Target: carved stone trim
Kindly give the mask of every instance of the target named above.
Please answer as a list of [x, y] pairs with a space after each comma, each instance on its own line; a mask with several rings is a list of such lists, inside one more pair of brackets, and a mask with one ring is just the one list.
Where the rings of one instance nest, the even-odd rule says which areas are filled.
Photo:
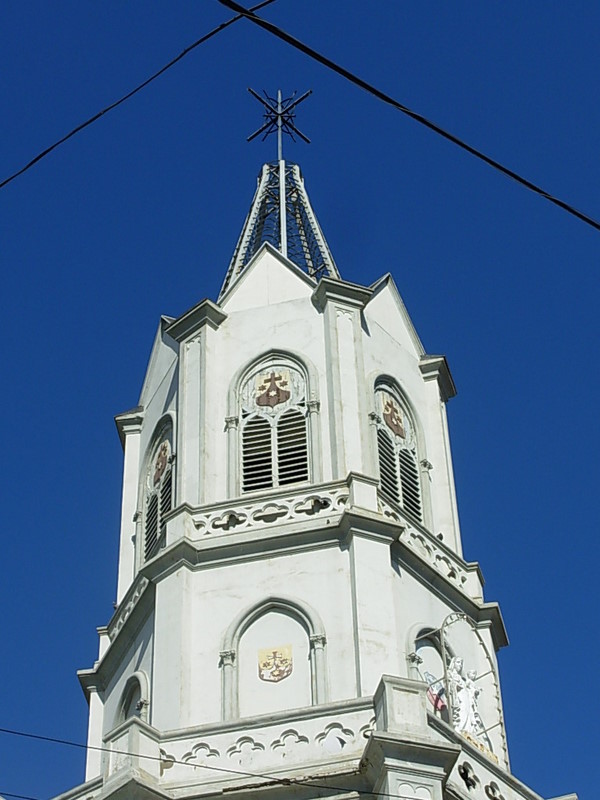
[[225, 417], [225, 430], [228, 431], [231, 429], [237, 429], [239, 426], [239, 417], [236, 415], [230, 416]]
[[475, 774], [473, 768], [469, 762], [465, 761], [458, 768], [458, 772], [460, 776], [469, 790], [476, 787], [479, 782], [479, 778]]
[[323, 649], [327, 642], [325, 634], [314, 634], [309, 637], [310, 643], [312, 649]]
[[220, 652], [220, 666], [233, 666], [236, 656], [236, 652], [233, 648], [229, 650], [225, 650]]
[[485, 786], [485, 793], [489, 800], [505, 800], [504, 796], [500, 793], [500, 789], [496, 783], [492, 781], [491, 783]]
[[311, 414], [315, 413], [319, 413], [320, 409], [320, 401], [319, 401], [315, 399], [312, 399], [308, 401], [306, 405], [308, 410]]
[[346, 485], [329, 488], [314, 487], [314, 491], [307, 492], [306, 488], [293, 495], [278, 495], [252, 502], [245, 498], [239, 501], [234, 501], [228, 506], [205, 507], [192, 515], [193, 526], [202, 536], [244, 531], [259, 526], [279, 524], [293, 520], [306, 520], [340, 513], [345, 509], [348, 499], [348, 489]]
[[116, 618], [109, 623], [108, 634], [112, 643], [126, 621], [133, 611], [149, 582], [146, 578], [142, 577], [120, 612]]

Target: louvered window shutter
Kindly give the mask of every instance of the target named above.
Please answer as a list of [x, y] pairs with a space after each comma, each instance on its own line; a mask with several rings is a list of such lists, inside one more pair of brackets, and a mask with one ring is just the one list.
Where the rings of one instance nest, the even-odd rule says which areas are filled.
[[385, 430], [378, 428], [377, 433], [378, 454], [379, 460], [380, 483], [381, 491], [386, 497], [394, 502], [398, 503], [400, 499], [395, 450], [391, 437]]
[[162, 527], [164, 514], [171, 510], [172, 504], [172, 470], [169, 468], [164, 476], [162, 485], [160, 491], [160, 522]]
[[271, 434], [271, 426], [268, 420], [260, 417], [255, 417], [246, 421], [242, 435], [242, 485], [243, 491], [249, 491], [266, 488], [271, 488], [273, 484], [273, 460]]
[[277, 451], [278, 485], [284, 485], [308, 480], [308, 454], [306, 418], [298, 409], [290, 409], [283, 414], [277, 423]]
[[422, 515], [419, 474], [415, 456], [413, 452], [405, 448], [400, 450], [399, 457], [400, 476], [402, 493], [402, 506], [418, 520], [422, 522]]
[[158, 543], [159, 521], [159, 504], [158, 495], [155, 493], [148, 498], [146, 510], [145, 521], [144, 552], [144, 557], [146, 561], [153, 556], [156, 551]]

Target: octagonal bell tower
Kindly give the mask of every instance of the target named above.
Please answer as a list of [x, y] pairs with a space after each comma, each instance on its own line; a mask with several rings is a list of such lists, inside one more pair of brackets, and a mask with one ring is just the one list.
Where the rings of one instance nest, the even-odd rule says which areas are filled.
[[[90, 706], [86, 783], [68, 793], [68, 798], [249, 798], [261, 794], [276, 799], [375, 795], [432, 800], [469, 797], [540, 800], [510, 772], [496, 654], [508, 641], [497, 604], [484, 601], [479, 567], [463, 558], [445, 407], [456, 391], [445, 357], [426, 353], [390, 274], [365, 287], [342, 280], [310, 202], [299, 167], [280, 158], [261, 169], [254, 198], [217, 301], [204, 300], [178, 317], [161, 317], [138, 406], [116, 417], [124, 458], [117, 608], [100, 635], [100, 654], [93, 668], [78, 673]], [[264, 100], [280, 133], [298, 101]]]

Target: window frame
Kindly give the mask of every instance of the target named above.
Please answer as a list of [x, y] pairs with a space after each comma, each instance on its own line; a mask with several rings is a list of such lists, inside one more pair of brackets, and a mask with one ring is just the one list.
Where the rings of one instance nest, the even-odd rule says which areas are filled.
[[[375, 424], [375, 447], [376, 465], [379, 482], [379, 490], [384, 500], [396, 506], [411, 519], [424, 526], [428, 515], [428, 506], [422, 471], [424, 460], [422, 437], [416, 416], [403, 393], [394, 381], [388, 378], [380, 377], [374, 383], [374, 400], [375, 410], [371, 416]], [[394, 431], [391, 424], [385, 421], [381, 410], [382, 402], [381, 396], [386, 393], [402, 412], [410, 428], [411, 438], [410, 446], [403, 442], [404, 437]], [[383, 453], [382, 441], [390, 448]], [[382, 462], [386, 459], [386, 469], [382, 471]], [[392, 483], [395, 487], [396, 493], [390, 490]], [[399, 430], [404, 426], [400, 423]]]
[[[141, 474], [141, 506], [139, 514], [141, 523], [139, 531], [138, 564], [143, 565], [157, 555], [164, 541], [165, 528], [164, 517], [175, 507], [175, 480], [174, 427], [172, 417], [168, 415], [159, 421], [155, 428], [146, 451], [144, 461], [144, 467]], [[158, 483], [154, 486], [150, 487], [150, 475], [159, 450], [166, 441], [168, 444], [166, 462]], [[149, 504], [154, 497], [156, 501], [156, 540], [148, 553], [146, 548]], [[169, 506], [165, 509], [163, 493], [169, 482]]]
[[[322, 466], [317, 455], [321, 449], [321, 434], [319, 417], [320, 405], [318, 394], [318, 374], [314, 366], [304, 357], [292, 352], [273, 349], [263, 353], [239, 369], [231, 383], [228, 398], [228, 415], [225, 419], [225, 428], [228, 438], [228, 497], [250, 496], [270, 492], [280, 492], [288, 488], [317, 483], [322, 479]], [[299, 375], [304, 387], [302, 404], [290, 404], [277, 415], [278, 420], [290, 409], [297, 409], [302, 414], [305, 425], [305, 434], [303, 438], [306, 449], [306, 477], [297, 481], [274, 481], [273, 485], [244, 490], [243, 453], [244, 440], [243, 435], [244, 427], [251, 418], [261, 418], [258, 414], [244, 414], [242, 406], [242, 393], [250, 380], [261, 373], [265, 373], [274, 369], [291, 370]], [[272, 443], [276, 444], [277, 426], [270, 428]], [[277, 453], [279, 467], [281, 458]], [[271, 451], [271, 463], [273, 463], [273, 455]], [[272, 418], [268, 424], [272, 426]]]

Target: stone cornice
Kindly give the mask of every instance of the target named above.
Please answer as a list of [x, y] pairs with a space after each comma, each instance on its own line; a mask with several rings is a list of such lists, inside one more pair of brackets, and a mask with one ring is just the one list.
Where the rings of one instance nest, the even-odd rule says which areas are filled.
[[431, 739], [420, 736], [411, 731], [404, 734], [395, 731], [391, 732], [374, 730], [367, 743], [362, 760], [365, 770], [371, 770], [375, 775], [379, 773], [384, 762], [389, 759], [411, 763], [411, 769], [415, 769], [422, 774], [431, 771], [442, 773], [444, 777], [443, 782], [447, 779], [461, 752], [461, 747], [454, 743], [445, 744], [438, 739]]
[[179, 317], [165, 328], [167, 334], [177, 341], [181, 342], [193, 335], [200, 328], [207, 325], [216, 330], [227, 317], [220, 307], [209, 299], [205, 299]]
[[[194, 529], [192, 508], [182, 506], [171, 513], [181, 535], [144, 566], [141, 572], [151, 581], [158, 581], [183, 563], [196, 570], [220, 563], [244, 563], [283, 551], [290, 552], [309, 551], [346, 543], [354, 536], [388, 543], [406, 567], [414, 576], [450, 603], [455, 610], [466, 614], [478, 624], [490, 623], [495, 648], [499, 648], [509, 643], [498, 604], [485, 602], [473, 598], [402, 540], [405, 526], [378, 513], [359, 508], [341, 510], [322, 517], [314, 516], [302, 520], [294, 519], [270, 525], [259, 525], [241, 530], [187, 538]], [[478, 565], [465, 564], [455, 553], [454, 558], [466, 568], [478, 570]], [[238, 511], [234, 505], [230, 513]]]
[[446, 402], [457, 394], [456, 388], [445, 356], [439, 356], [425, 355], [420, 360], [419, 367], [425, 380], [429, 380], [436, 379], [439, 387], [441, 396], [444, 402]]
[[467, 595], [457, 586], [437, 570], [403, 541], [399, 537], [394, 547], [394, 551], [406, 569], [431, 590], [447, 601], [459, 611], [468, 615], [478, 624], [489, 623], [495, 648], [499, 649], [508, 645], [508, 638], [499, 605], [495, 602], [486, 602], [476, 601]]
[[115, 416], [115, 422], [121, 443], [124, 448], [125, 445], [125, 436], [131, 433], [139, 433], [144, 419], [144, 410], [143, 406], [137, 406], [127, 411]]
[[326, 278], [322, 278], [319, 282], [312, 295], [312, 299], [315, 306], [319, 311], [323, 311], [328, 301], [344, 305], [361, 309], [365, 306], [373, 293], [372, 289], [348, 282]]
[[366, 696], [295, 709], [278, 711], [263, 715], [258, 715], [230, 720], [207, 723], [188, 728], [178, 729], [172, 729], [160, 732], [156, 731], [159, 741], [165, 742], [191, 736], [204, 736], [231, 731], [242, 732], [259, 727], [267, 722], [275, 722], [290, 723], [302, 720], [317, 718], [354, 711], [373, 708], [373, 696]]
[[124, 657], [136, 631], [140, 628], [154, 607], [155, 587], [141, 571], [137, 576], [113, 615], [107, 627], [107, 631], [111, 642], [101, 659], [96, 664], [92, 670], [80, 670], [77, 674], [85, 694], [89, 696], [90, 689], [96, 688], [103, 690], [120, 664], [120, 659]]

